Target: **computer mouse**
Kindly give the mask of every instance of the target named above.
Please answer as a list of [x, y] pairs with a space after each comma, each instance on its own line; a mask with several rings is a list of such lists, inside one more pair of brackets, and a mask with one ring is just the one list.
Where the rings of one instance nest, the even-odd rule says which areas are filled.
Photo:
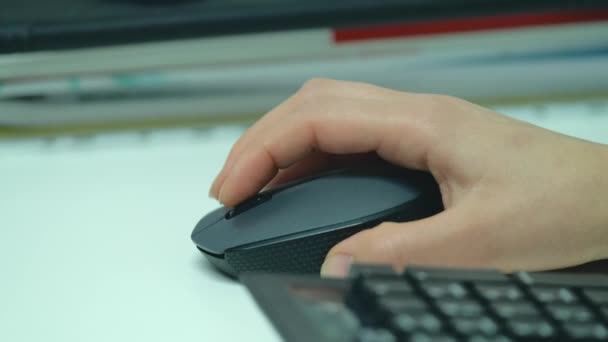
[[210, 212], [199, 221], [192, 233], [191, 238], [201, 252], [221, 271], [235, 278], [242, 272], [255, 271], [297, 273], [318, 273], [325, 256], [332, 246], [358, 232], [375, 226], [385, 221], [401, 222], [421, 219], [440, 212], [443, 208], [439, 187], [432, 176], [428, 173], [397, 168], [376, 169], [346, 169], [330, 171], [289, 183], [276, 188], [261, 192], [233, 208], [223, 207]]

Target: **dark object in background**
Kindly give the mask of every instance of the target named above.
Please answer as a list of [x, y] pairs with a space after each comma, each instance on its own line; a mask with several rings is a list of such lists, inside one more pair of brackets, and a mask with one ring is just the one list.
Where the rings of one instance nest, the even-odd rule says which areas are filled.
[[333, 1], [319, 0], [184, 0], [180, 1], [160, 0], [64, 0], [50, 1], [28, 0], [5, 0], [0, 11], [0, 53], [66, 49], [179, 39], [311, 28], [336, 28], [454, 18], [484, 16], [499, 14], [557, 11], [564, 12], [608, 7], [608, 2], [604, 0], [537, 0], [533, 1], [505, 0], [340, 0]]
[[442, 211], [442, 200], [438, 186], [430, 174], [395, 168], [385, 168], [376, 170], [338, 170], [290, 183], [278, 188], [263, 192], [233, 208], [220, 208], [206, 215], [198, 224], [192, 234], [192, 239], [200, 250], [216, 267], [234, 277], [242, 272], [255, 271], [309, 273], [318, 273], [325, 256], [331, 247], [342, 240], [364, 229], [370, 228], [386, 221], [400, 222], [418, 220]]
[[107, 2], [111, 2], [119, 4], [131, 3], [135, 4], [148, 5], [165, 5], [169, 6], [176, 5], [181, 5], [185, 3], [194, 2], [197, 0], [104, 0]]
[[409, 267], [400, 275], [388, 267], [354, 265], [349, 279], [321, 279], [317, 276], [301, 276], [251, 273], [244, 275], [242, 279], [286, 341], [294, 342], [309, 341], [332, 342], [373, 341], [391, 342], [406, 341], [496, 341], [512, 342], [535, 341], [608, 341], [608, 276], [599, 274], [517, 273], [507, 275], [489, 270], [467, 270]]

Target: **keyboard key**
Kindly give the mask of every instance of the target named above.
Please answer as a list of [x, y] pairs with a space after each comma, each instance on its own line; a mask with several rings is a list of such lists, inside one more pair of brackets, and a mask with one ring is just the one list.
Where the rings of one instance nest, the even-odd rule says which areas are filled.
[[605, 305], [608, 306], [608, 289], [593, 289], [585, 288], [587, 289], [583, 289], [583, 292], [586, 297], [595, 304], [601, 306]]
[[573, 303], [578, 302], [578, 298], [570, 289], [562, 287], [531, 287], [530, 291], [537, 300], [544, 303], [560, 303], [569, 304]]
[[477, 302], [472, 300], [446, 300], [438, 303], [440, 310], [447, 316], [456, 317], [454, 316], [463, 317], [478, 317], [482, 315], [484, 311], [483, 307]]
[[553, 318], [559, 321], [566, 321], [587, 322], [594, 319], [594, 315], [590, 310], [585, 307], [581, 305], [573, 305], [553, 304], [547, 306], [547, 309], [551, 314]]
[[508, 302], [492, 303], [491, 306], [494, 310], [496, 314], [506, 319], [511, 318], [532, 317], [536, 317], [540, 316], [540, 312], [538, 310], [534, 305], [529, 302], [519, 301], [521, 302]]
[[512, 301], [519, 300], [523, 298], [523, 294], [519, 288], [516, 285], [507, 283], [503, 284], [493, 284], [482, 283], [474, 285], [475, 289], [488, 301], [505, 301], [507, 300]]
[[422, 287], [427, 294], [428, 295], [436, 300], [450, 299], [464, 299], [469, 295], [466, 289], [461, 283], [456, 282], [434, 281], [432, 282], [426, 282], [422, 283]]
[[598, 323], [567, 323], [563, 326], [569, 337], [579, 339], [599, 339], [603, 340], [608, 339], [608, 330], [604, 324]]
[[364, 264], [355, 264], [350, 267], [349, 273], [349, 278], [356, 278], [361, 276], [365, 277], [374, 276], [397, 276], [398, 274], [392, 267], [384, 265]]
[[378, 307], [382, 312], [394, 315], [402, 313], [410, 313], [414, 312], [427, 311], [428, 307], [426, 303], [420, 298], [412, 296], [386, 296], [388, 297], [381, 298], [378, 302]]
[[363, 328], [358, 334], [354, 342], [397, 342], [396, 337], [389, 330], [380, 328]]
[[470, 342], [512, 342], [512, 340], [506, 336], [502, 335], [490, 336], [482, 336], [477, 335], [470, 337], [465, 341]]
[[428, 315], [422, 315], [420, 318], [419, 322], [421, 328], [426, 331], [431, 332], [436, 332], [440, 331], [442, 327], [442, 323], [440, 321], [435, 315], [430, 314]]
[[363, 280], [362, 285], [365, 291], [370, 294], [380, 297], [392, 294], [410, 293], [413, 291], [411, 286], [402, 278], [390, 278], [374, 277], [370, 277]]
[[416, 333], [415, 332], [408, 340], [408, 341], [413, 342], [457, 342], [457, 339], [453, 337], [448, 335], [438, 334]]
[[491, 318], [487, 317], [477, 317], [475, 318], [456, 318], [452, 319], [452, 323], [455, 329], [460, 333], [466, 335], [475, 335], [475, 334], [491, 336], [496, 334], [498, 331], [498, 326]]
[[555, 285], [565, 287], [604, 286], [608, 286], [608, 276], [604, 275], [596, 274], [556, 273], [545, 273], [541, 272], [537, 273], [521, 272], [516, 272], [514, 275], [516, 279], [525, 284], [530, 285]]
[[556, 333], [553, 327], [546, 321], [542, 319], [535, 320], [531, 319], [512, 319], [507, 322], [507, 325], [510, 330], [511, 334], [518, 338], [548, 338], [555, 337]]
[[359, 277], [353, 280], [348, 296], [351, 303], [355, 302], [363, 306], [374, 305], [377, 299], [386, 295], [391, 291], [398, 293], [411, 293], [411, 288], [404, 280], [397, 276], [386, 276], [374, 275], [376, 276], [363, 277]]
[[409, 335], [417, 331], [420, 331], [430, 333], [439, 333], [442, 329], [442, 324], [438, 317], [429, 312], [416, 314], [412, 313], [402, 313], [395, 316], [392, 321], [394, 330], [403, 335]]
[[476, 281], [495, 281], [502, 282], [510, 280], [506, 275], [494, 270], [488, 270], [454, 269], [423, 267], [412, 266], [407, 268], [405, 271], [419, 281], [436, 280]]

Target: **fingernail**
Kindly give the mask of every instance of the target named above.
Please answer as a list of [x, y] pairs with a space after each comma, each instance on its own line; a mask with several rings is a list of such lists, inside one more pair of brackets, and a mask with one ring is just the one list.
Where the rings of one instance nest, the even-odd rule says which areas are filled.
[[342, 254], [337, 254], [329, 257], [325, 260], [321, 268], [321, 276], [326, 277], [334, 277], [343, 278], [347, 276], [351, 265], [353, 260], [353, 256]]
[[225, 203], [221, 200], [223, 199], [225, 195], [223, 193], [225, 188], [226, 187], [222, 185], [218, 191], [218, 193], [217, 200], [221, 203]]
[[230, 169], [224, 178], [222, 182], [217, 190], [217, 200], [221, 202], [219, 203], [225, 203], [223, 202], [225, 195], [226, 186], [230, 184], [230, 180], [233, 173], [234, 173], [234, 169]]
[[208, 195], [210, 198], [215, 199], [216, 199], [215, 195], [213, 193], [213, 189], [210, 189]]

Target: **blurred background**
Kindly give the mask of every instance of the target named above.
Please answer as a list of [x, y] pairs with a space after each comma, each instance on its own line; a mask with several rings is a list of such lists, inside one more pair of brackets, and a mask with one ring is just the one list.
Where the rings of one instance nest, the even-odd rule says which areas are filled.
[[43, 2], [35, 0], [4, 0], [0, 13], [0, 124], [3, 136], [27, 133], [45, 134], [69, 131], [178, 126], [235, 122], [249, 123], [294, 92], [307, 78], [322, 77], [368, 82], [407, 91], [450, 94], [490, 106], [605, 98], [608, 87], [608, 6], [606, 1], [420, 0], [339, 0], [335, 1], [261, 0], [63, 0]]

